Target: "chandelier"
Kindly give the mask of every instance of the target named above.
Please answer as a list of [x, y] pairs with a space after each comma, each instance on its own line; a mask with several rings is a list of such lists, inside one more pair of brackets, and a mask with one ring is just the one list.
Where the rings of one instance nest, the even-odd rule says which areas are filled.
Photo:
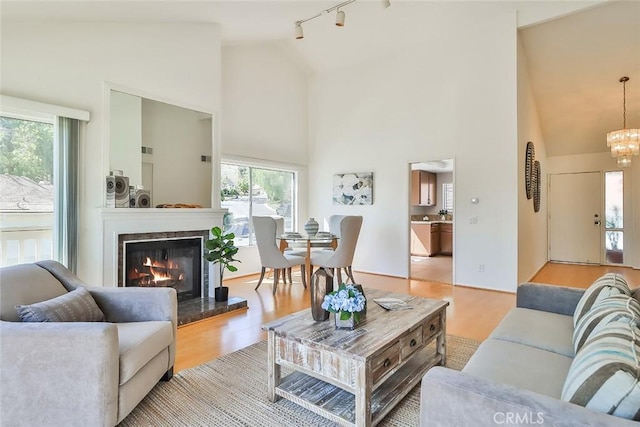
[[619, 80], [623, 85], [623, 129], [612, 131], [607, 133], [607, 146], [610, 147], [612, 157], [617, 157], [617, 165], [620, 167], [627, 167], [631, 165], [631, 155], [640, 155], [640, 129], [626, 129], [626, 82], [629, 81], [629, 77], [623, 76]]

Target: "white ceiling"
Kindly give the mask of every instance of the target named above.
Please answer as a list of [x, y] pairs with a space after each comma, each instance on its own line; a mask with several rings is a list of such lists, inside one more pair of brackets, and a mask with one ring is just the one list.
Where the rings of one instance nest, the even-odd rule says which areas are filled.
[[[2, 21], [167, 22], [219, 23], [224, 44], [267, 42], [276, 43], [294, 60], [311, 73], [333, 70], [349, 64], [387, 55], [403, 47], [443, 42], [441, 37], [453, 28], [467, 28], [500, 13], [516, 12], [529, 64], [528, 68], [549, 156], [606, 151], [605, 133], [622, 125], [622, 88], [617, 79], [624, 74], [632, 77], [627, 86], [627, 126], [640, 127], [640, 1], [608, 2], [602, 7], [602, 0], [582, 1], [452, 1], [421, 1], [391, 0], [392, 6], [384, 10], [381, 0], [360, 0], [345, 7], [346, 25], [341, 28], [334, 26], [335, 13], [328, 14], [303, 24], [305, 36], [304, 40], [295, 40], [293, 34], [295, 21], [307, 18], [341, 2], [312, 0], [280, 1], [269, 0], [187, 1], [90, 1], [86, 0], [64, 1], [3, 0], [0, 4]], [[568, 16], [536, 25], [558, 14]]]

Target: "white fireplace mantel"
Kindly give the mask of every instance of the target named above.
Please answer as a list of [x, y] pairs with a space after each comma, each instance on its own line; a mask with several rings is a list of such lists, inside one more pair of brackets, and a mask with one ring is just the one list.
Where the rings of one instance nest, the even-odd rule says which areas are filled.
[[223, 226], [223, 217], [227, 210], [223, 209], [198, 208], [194, 209], [182, 208], [150, 208], [146, 209], [126, 208], [102, 208], [101, 213], [103, 233], [103, 286], [112, 287], [117, 287], [118, 255], [118, 235], [123, 234], [157, 232], [172, 232], [209, 230], [215, 226]]

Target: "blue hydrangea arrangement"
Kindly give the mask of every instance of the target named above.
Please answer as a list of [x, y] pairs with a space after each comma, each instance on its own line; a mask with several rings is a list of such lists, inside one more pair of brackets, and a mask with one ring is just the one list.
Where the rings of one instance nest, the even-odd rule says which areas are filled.
[[355, 322], [359, 322], [360, 313], [364, 311], [366, 302], [364, 295], [352, 285], [343, 284], [339, 286], [338, 290], [331, 292], [325, 296], [321, 307], [325, 310], [334, 313], [339, 313], [340, 320], [348, 320], [353, 316]]

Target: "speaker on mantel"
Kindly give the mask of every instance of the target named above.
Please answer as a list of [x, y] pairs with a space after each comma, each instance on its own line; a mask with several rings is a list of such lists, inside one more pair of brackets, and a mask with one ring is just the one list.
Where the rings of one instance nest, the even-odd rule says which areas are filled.
[[105, 208], [115, 208], [115, 176], [106, 176], [106, 197]]
[[149, 190], [145, 190], [140, 188], [130, 187], [130, 203], [129, 207], [134, 208], [151, 208], [151, 198]]
[[128, 208], [130, 203], [129, 196], [129, 178], [122, 176], [114, 176], [115, 180], [115, 202], [116, 208]]
[[141, 208], [150, 208], [151, 206], [151, 198], [150, 191], [148, 190], [138, 190], [136, 193], [136, 207]]

